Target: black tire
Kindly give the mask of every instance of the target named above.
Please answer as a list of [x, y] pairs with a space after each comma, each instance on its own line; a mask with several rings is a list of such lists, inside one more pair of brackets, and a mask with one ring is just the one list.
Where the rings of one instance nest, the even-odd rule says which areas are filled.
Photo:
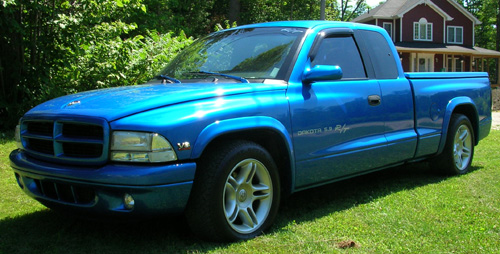
[[247, 141], [235, 141], [225, 146], [213, 147], [211, 151], [203, 155], [197, 170], [189, 202], [185, 213], [187, 221], [193, 232], [203, 239], [214, 241], [233, 241], [250, 239], [259, 235], [265, 230], [270, 227], [277, 213], [280, 201], [280, 186], [278, 170], [275, 163], [269, 153], [262, 147], [255, 143]]
[[474, 132], [470, 120], [465, 115], [459, 114], [453, 114], [451, 117], [444, 149], [441, 155], [435, 158], [433, 161], [440, 171], [442, 173], [448, 175], [459, 175], [466, 174], [470, 169], [474, 153], [474, 147], [475, 141]]

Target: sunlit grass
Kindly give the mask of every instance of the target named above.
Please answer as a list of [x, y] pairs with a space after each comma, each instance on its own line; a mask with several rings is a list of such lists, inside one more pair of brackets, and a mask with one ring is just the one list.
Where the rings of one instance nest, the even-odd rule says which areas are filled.
[[[493, 131], [476, 149], [472, 173], [457, 177], [444, 177], [433, 173], [432, 167], [422, 163], [418, 165], [391, 169], [295, 194], [282, 205], [275, 225], [264, 235], [250, 241], [226, 244], [208, 243], [195, 238], [180, 218], [162, 218], [141, 222], [91, 222], [63, 216], [45, 208], [22, 193], [17, 184], [8, 162], [8, 154], [16, 147], [12, 140], [0, 142], [0, 253], [182, 253], [218, 252], [229, 253], [327, 253], [345, 252], [366, 253], [500, 253], [500, 131]], [[340, 246], [350, 246], [343, 250]]]

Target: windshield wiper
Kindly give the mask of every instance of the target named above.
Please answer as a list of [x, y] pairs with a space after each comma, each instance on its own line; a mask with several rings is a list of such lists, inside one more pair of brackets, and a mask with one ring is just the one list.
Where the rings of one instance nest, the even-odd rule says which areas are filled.
[[240, 81], [242, 83], [248, 83], [250, 82], [246, 79], [242, 77], [236, 76], [220, 73], [204, 71], [199, 71], [197, 72], [189, 72], [189, 74], [199, 74], [212, 75], [224, 77]]
[[159, 79], [166, 80], [170, 81], [170, 83], [181, 83], [181, 81], [177, 79], [161, 74], [155, 77], [155, 78]]

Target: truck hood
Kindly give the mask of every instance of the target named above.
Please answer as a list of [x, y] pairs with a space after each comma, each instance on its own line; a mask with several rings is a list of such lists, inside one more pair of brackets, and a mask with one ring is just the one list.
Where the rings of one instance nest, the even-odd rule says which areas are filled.
[[218, 97], [239, 94], [260, 92], [274, 90], [283, 90], [287, 87], [285, 82], [280, 81], [269, 83], [270, 82], [258, 83], [229, 83], [218, 84], [210, 83], [194, 83], [166, 84], [150, 83], [142, 85], [96, 90], [69, 95], [57, 98], [46, 102], [37, 106], [26, 113], [25, 117], [48, 116], [89, 116], [102, 118], [111, 121], [137, 113], [174, 104], [192, 101], [214, 97]]

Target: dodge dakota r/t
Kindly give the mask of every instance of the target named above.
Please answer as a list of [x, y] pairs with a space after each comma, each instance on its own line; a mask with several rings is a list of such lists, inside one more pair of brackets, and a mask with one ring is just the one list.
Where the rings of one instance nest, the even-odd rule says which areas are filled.
[[48, 101], [31, 109], [21, 118], [16, 130], [17, 149], [10, 154], [11, 165], [20, 188], [27, 194], [48, 207], [68, 212], [123, 217], [143, 217], [162, 214], [183, 213], [193, 231], [203, 238], [218, 241], [231, 241], [255, 237], [270, 227], [277, 213], [281, 198], [294, 192], [387, 168], [423, 160], [431, 160], [433, 169], [448, 174], [465, 174], [470, 169], [475, 145], [489, 134], [491, 123], [491, 91], [487, 73], [479, 72], [457, 73], [404, 73], [398, 53], [386, 31], [379, 27], [354, 23], [319, 21], [289, 21], [247, 25], [217, 32], [200, 39], [178, 54], [154, 79], [142, 85], [97, 90], [68, 95]]

